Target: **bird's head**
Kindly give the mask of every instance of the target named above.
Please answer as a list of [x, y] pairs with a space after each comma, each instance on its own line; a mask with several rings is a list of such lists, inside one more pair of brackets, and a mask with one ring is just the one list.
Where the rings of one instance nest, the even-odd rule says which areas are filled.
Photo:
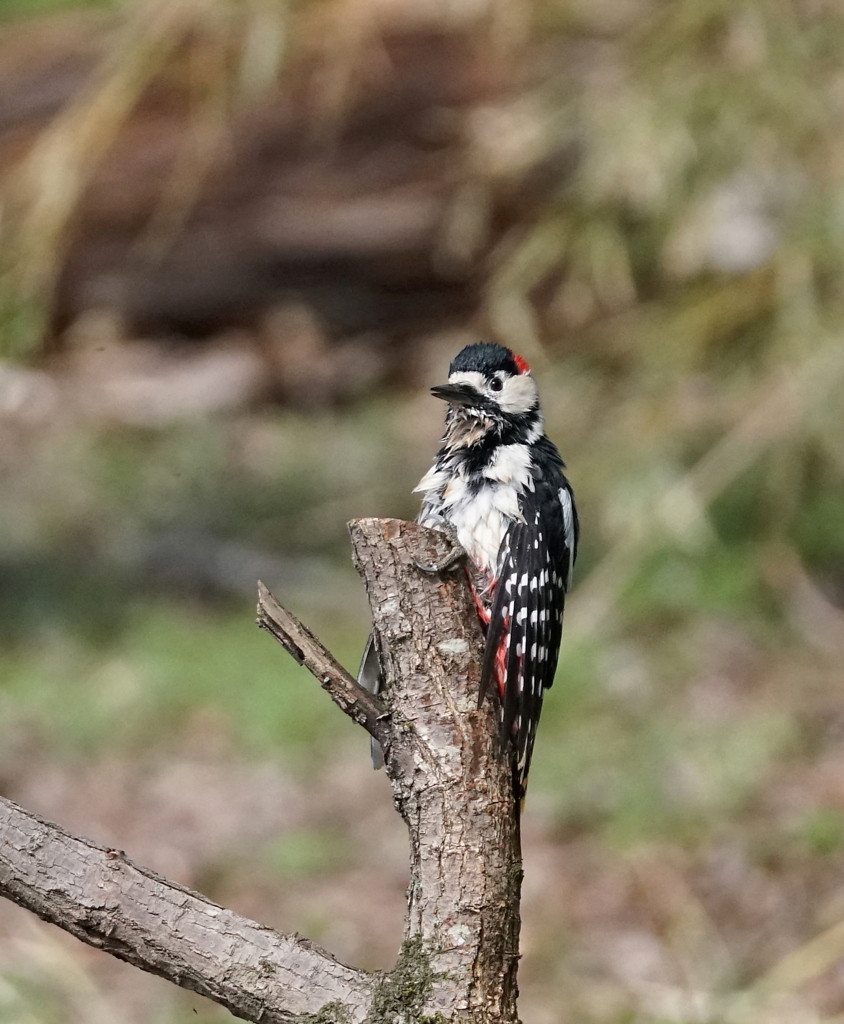
[[455, 357], [450, 366], [448, 383], [431, 388], [432, 394], [448, 403], [454, 411], [462, 414], [462, 418], [475, 418], [496, 423], [511, 422], [523, 417], [534, 418], [538, 405], [537, 387], [525, 360], [504, 347], [490, 343], [478, 343], [467, 346]]

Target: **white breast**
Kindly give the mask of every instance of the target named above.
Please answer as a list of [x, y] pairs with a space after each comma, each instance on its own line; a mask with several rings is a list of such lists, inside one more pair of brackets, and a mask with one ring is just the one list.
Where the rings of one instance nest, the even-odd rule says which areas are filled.
[[462, 460], [431, 470], [416, 489], [426, 492], [421, 520], [424, 525], [436, 526], [444, 519], [454, 527], [458, 541], [478, 568], [491, 573], [496, 569], [500, 547], [511, 521], [521, 519], [520, 494], [533, 487], [530, 465], [530, 452], [524, 444], [514, 444], [501, 447], [488, 467], [482, 472], [478, 487], [470, 487]]

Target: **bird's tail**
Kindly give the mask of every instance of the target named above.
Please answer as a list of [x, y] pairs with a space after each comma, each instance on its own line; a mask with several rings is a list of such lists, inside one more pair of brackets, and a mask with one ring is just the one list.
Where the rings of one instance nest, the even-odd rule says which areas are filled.
[[[375, 639], [374, 632], [371, 632], [368, 639], [363, 655], [357, 677], [358, 684], [365, 689], [375, 694], [381, 691], [383, 684], [379, 655]], [[373, 738], [371, 742], [371, 753], [373, 768], [377, 770], [384, 766], [384, 756], [380, 744]]]

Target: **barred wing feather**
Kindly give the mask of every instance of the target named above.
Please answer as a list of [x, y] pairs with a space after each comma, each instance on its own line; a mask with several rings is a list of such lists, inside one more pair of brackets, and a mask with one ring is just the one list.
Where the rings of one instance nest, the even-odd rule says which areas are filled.
[[496, 682], [502, 706], [501, 733], [503, 742], [512, 741], [515, 750], [519, 796], [524, 794], [544, 693], [553, 683], [560, 646], [565, 595], [576, 546], [576, 519], [565, 520], [559, 490], [549, 496], [550, 485], [539, 480], [535, 489], [524, 494], [522, 502], [522, 519], [511, 523], [501, 546], [481, 674], [480, 701], [484, 698], [492, 682]]

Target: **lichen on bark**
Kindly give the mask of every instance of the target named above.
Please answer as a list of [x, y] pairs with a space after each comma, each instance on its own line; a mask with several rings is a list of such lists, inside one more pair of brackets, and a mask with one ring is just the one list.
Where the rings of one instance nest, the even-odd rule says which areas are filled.
[[404, 941], [395, 965], [391, 972], [382, 976], [375, 984], [371, 1009], [365, 1024], [434, 1024], [440, 1015], [423, 1017], [422, 1012], [438, 977], [432, 966], [432, 958], [437, 951], [427, 946], [422, 936], [418, 935]]
[[346, 1006], [340, 1001], [332, 1001], [324, 1005], [317, 1013], [304, 1015], [301, 1019], [302, 1024], [352, 1024], [352, 1018], [350, 1013]]

